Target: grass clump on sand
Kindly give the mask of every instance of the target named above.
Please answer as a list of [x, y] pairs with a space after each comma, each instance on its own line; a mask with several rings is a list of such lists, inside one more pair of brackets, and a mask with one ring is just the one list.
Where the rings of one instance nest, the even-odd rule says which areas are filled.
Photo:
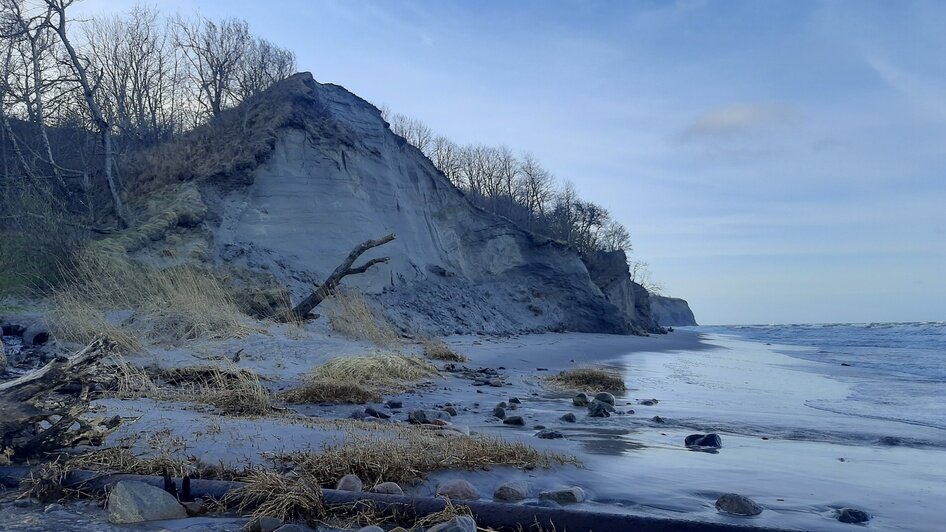
[[422, 342], [423, 354], [426, 358], [450, 362], [458, 362], [463, 363], [469, 361], [466, 356], [454, 350], [444, 341], [437, 339], [430, 339]]
[[248, 370], [226, 371], [221, 368], [213, 367], [213, 371], [199, 386], [196, 396], [196, 400], [216, 407], [221, 414], [239, 416], [260, 416], [272, 413], [274, 404], [272, 395], [261, 383], [258, 375]]
[[286, 399], [292, 402], [354, 403], [377, 402], [381, 400], [384, 392], [405, 390], [418, 381], [438, 375], [437, 369], [419, 357], [409, 356], [378, 350], [365, 355], [338, 357], [314, 368], [304, 377], [301, 386], [284, 394]]
[[285, 462], [316, 478], [319, 483], [324, 485], [333, 483], [346, 474], [355, 474], [369, 485], [387, 481], [403, 483], [422, 478], [428, 473], [440, 470], [476, 470], [497, 466], [510, 466], [524, 469], [547, 468], [555, 465], [578, 464], [577, 458], [540, 451], [520, 442], [512, 442], [493, 437], [467, 436], [450, 430], [437, 430], [420, 426], [409, 425], [384, 426], [355, 421], [335, 422], [340, 428], [348, 427], [347, 437], [343, 440], [323, 446], [320, 452], [298, 452], [280, 456]]
[[245, 485], [227, 493], [221, 501], [223, 506], [234, 510], [241, 514], [245, 514], [247, 510], [252, 510], [253, 517], [273, 517], [286, 522], [302, 520], [312, 523], [325, 517], [328, 513], [319, 483], [310, 475], [289, 475], [266, 470], [253, 470], [242, 480]]
[[328, 314], [330, 326], [333, 330], [353, 339], [370, 341], [379, 346], [384, 347], [395, 345], [399, 340], [398, 332], [392, 323], [380, 312], [371, 306], [359, 291], [348, 289], [338, 289], [330, 296], [331, 306]]
[[[209, 269], [185, 265], [159, 269], [129, 259], [124, 251], [103, 246], [91, 246], [77, 256], [66, 271], [66, 282], [51, 293], [53, 307], [52, 318], [53, 332], [58, 338], [84, 343], [101, 334], [107, 335], [128, 351], [138, 350], [140, 337], [171, 343], [198, 338], [242, 337], [249, 331], [240, 312], [230, 296]], [[115, 311], [131, 312], [129, 316], [116, 325], [108, 314]]]
[[575, 389], [593, 391], [624, 392], [626, 388], [622, 377], [617, 371], [595, 368], [576, 368], [578, 369], [565, 370], [554, 376], [547, 377], [546, 380], [551, 384], [559, 388]]

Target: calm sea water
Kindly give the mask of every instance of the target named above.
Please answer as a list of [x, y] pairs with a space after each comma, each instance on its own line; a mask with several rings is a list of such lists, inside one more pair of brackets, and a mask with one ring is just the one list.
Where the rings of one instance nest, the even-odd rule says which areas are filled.
[[[743, 326], [698, 327], [698, 331], [729, 336], [773, 345], [776, 350], [793, 357], [823, 363], [822, 369], [833, 378], [850, 384], [851, 392], [845, 400], [822, 404], [812, 400], [808, 406], [840, 414], [875, 420], [946, 430], [946, 322], [906, 323], [761, 325]], [[937, 446], [946, 445], [945, 441], [924, 442]], [[890, 444], [902, 443], [891, 438]]]

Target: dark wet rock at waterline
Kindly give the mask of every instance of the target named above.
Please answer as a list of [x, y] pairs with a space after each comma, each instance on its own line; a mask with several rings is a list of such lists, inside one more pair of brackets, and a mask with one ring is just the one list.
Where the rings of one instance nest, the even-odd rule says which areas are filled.
[[587, 406], [591, 402], [589, 396], [585, 393], [578, 393], [573, 399], [573, 404], [576, 406]]
[[506, 413], [504, 408], [498, 406], [494, 408], [492, 415], [497, 418], [502, 420], [506, 418]]
[[656, 423], [666, 423], [666, 421], [660, 416], [655, 416], [650, 420]]
[[720, 435], [713, 433], [708, 434], [694, 434], [690, 435], [685, 438], [685, 445], [688, 447], [722, 448]]
[[402, 401], [394, 400], [390, 400], [385, 403], [385, 406], [391, 409], [399, 409], [403, 407], [403, 405]]
[[852, 523], [850, 524], [864, 523], [870, 520], [870, 516], [862, 510], [851, 508], [844, 508], [839, 510], [838, 509], [837, 520], [843, 523]]
[[451, 417], [459, 415], [458, 414], [458, 412], [455, 407], [451, 406], [448, 406], [443, 409], [444, 412], [448, 413]]
[[432, 424], [435, 420], [445, 421], [449, 421], [451, 415], [446, 412], [431, 410], [414, 410], [409, 415], [409, 422], [416, 424]]
[[520, 416], [511, 416], [504, 419], [503, 423], [508, 425], [515, 426], [524, 426], [526, 421]]
[[577, 420], [575, 414], [571, 413], [567, 413], [559, 418], [563, 421], [570, 423], [575, 423]]
[[523, 481], [511, 481], [500, 485], [496, 489], [493, 496], [495, 500], [512, 502], [524, 500], [529, 496], [529, 491], [528, 484]]
[[521, 400], [519, 398], [515, 397], [511, 398], [510, 398], [508, 402], [511, 404], [521, 404]]
[[379, 411], [371, 407], [365, 407], [364, 413], [369, 416], [380, 419], [389, 419], [390, 415], [384, 412]]
[[[602, 403], [597, 401], [588, 406], [588, 417], [610, 417], [609, 407], [606, 403]], [[613, 410], [613, 407], [610, 408]]]
[[660, 402], [656, 399], [646, 399], [648, 400], [643, 400], [639, 401], [639, 404], [643, 406], [653, 406], [659, 403]]
[[571, 487], [571, 488], [541, 492], [538, 499], [543, 500], [552, 501], [561, 504], [571, 504], [583, 502], [585, 499], [584, 491], [579, 487]]
[[717, 510], [731, 515], [740, 516], [754, 516], [762, 513], [763, 507], [746, 497], [735, 493], [728, 493], [719, 497], [715, 504]]
[[443, 482], [437, 487], [436, 495], [456, 500], [476, 500], [480, 498], [480, 495], [473, 485], [467, 481], [462, 479], [452, 479]]
[[552, 429], [545, 429], [537, 433], [536, 436], [541, 439], [563, 439], [564, 435], [560, 432]]
[[608, 404], [614, 407], [615, 403], [615, 397], [610, 393], [606, 392], [602, 392], [595, 395], [594, 400]]

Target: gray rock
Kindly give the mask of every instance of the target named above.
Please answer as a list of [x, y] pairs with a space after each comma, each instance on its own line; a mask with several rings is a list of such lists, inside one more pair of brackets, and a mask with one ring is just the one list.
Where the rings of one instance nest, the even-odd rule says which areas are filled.
[[349, 474], [342, 477], [337, 483], [335, 489], [337, 490], [355, 492], [361, 492], [363, 489], [363, 483], [359, 477], [353, 474]]
[[660, 402], [656, 399], [647, 399], [649, 400], [645, 400], [639, 401], [639, 404], [645, 406], [653, 406], [659, 403]]
[[148, 521], [187, 518], [187, 513], [173, 496], [163, 490], [145, 483], [136, 481], [120, 481], [114, 486], [109, 495], [107, 503], [107, 507], [110, 522], [118, 524], [136, 523]]
[[541, 439], [563, 439], [564, 435], [560, 432], [556, 430], [550, 429], [545, 429], [536, 434], [537, 437]]
[[855, 524], [860, 523], [864, 523], [870, 520], [870, 515], [862, 510], [851, 508], [845, 508], [838, 510], [837, 520], [843, 523], [851, 523]]
[[438, 524], [428, 529], [427, 532], [477, 532], [477, 526], [473, 518], [466, 516], [458, 516], [447, 522]]
[[690, 435], [685, 438], [685, 445], [688, 447], [722, 448], [720, 435], [713, 433], [708, 434], [694, 434]]
[[579, 487], [572, 487], [570, 488], [541, 492], [538, 499], [552, 501], [561, 504], [566, 504], [579, 503], [584, 501], [585, 497], [584, 491]]
[[763, 507], [746, 497], [735, 493], [727, 493], [719, 497], [714, 505], [718, 511], [737, 516], [754, 516], [762, 513]]
[[273, 532], [285, 524], [282, 520], [270, 517], [256, 517], [242, 527], [241, 532]]
[[382, 528], [374, 525], [369, 525], [371, 526], [366, 526], [359, 529], [358, 528], [358, 532], [384, 532], [386, 531]]
[[567, 413], [559, 418], [563, 421], [570, 423], [575, 423], [577, 420], [575, 414], [571, 413]]
[[403, 407], [403, 405], [402, 401], [394, 400], [390, 400], [385, 403], [385, 404], [388, 408], [393, 409], [399, 409]]
[[495, 500], [511, 502], [523, 500], [529, 497], [529, 491], [528, 484], [523, 481], [511, 481], [502, 484], [495, 489], [493, 496]]
[[[605, 403], [597, 401], [593, 401], [588, 407], [588, 417], [609, 417], [610, 415], [608, 405]], [[610, 408], [613, 410], [613, 407]]]
[[417, 424], [432, 424], [434, 420], [449, 421], [451, 415], [446, 412], [434, 410], [415, 410], [410, 412], [408, 420], [412, 423]]
[[586, 406], [590, 403], [590, 399], [587, 394], [582, 392], [577, 394], [573, 399], [573, 404], [576, 406]]
[[458, 414], [458, 412], [455, 407], [451, 406], [448, 406], [443, 409], [444, 412], [448, 413], [451, 417], [459, 415]]
[[307, 526], [298, 524], [290, 523], [291, 524], [286, 524], [278, 528], [275, 532], [312, 532], [313, 529]]
[[658, 416], [654, 416], [651, 420], [656, 423], [665, 423], [665, 421], [662, 417]]
[[615, 404], [615, 400], [614, 396], [610, 393], [606, 392], [602, 392], [595, 395], [594, 400], [609, 404], [609, 405], [614, 406]]
[[497, 418], [500, 419], [505, 419], [506, 415], [505, 409], [501, 407], [498, 406], [494, 408], [492, 415]]
[[436, 492], [438, 496], [443, 496], [455, 500], [476, 500], [480, 498], [480, 494], [468, 481], [461, 479], [452, 479], [443, 482], [439, 485]]
[[511, 398], [510, 398], [508, 402], [511, 404], [521, 404], [521, 400], [519, 398], [515, 397]]
[[494, 387], [501, 387], [505, 384], [499, 379], [493, 379], [489, 381], [489, 386]]
[[392, 482], [384, 482], [374, 486], [371, 490], [372, 492], [377, 493], [393, 495], [403, 495], [403, 491], [401, 487], [396, 483]]
[[515, 426], [524, 426], [526, 421], [520, 416], [511, 416], [504, 419], [503, 423], [508, 425]]
[[391, 415], [377, 410], [372, 407], [365, 407], [364, 413], [372, 417], [380, 419], [389, 419]]

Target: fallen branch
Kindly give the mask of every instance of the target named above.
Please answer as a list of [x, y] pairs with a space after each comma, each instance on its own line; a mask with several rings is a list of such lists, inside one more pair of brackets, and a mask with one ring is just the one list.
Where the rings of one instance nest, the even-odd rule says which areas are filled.
[[345, 276], [364, 273], [374, 265], [389, 262], [389, 257], [375, 258], [358, 267], [352, 267], [353, 263], [363, 254], [370, 249], [383, 245], [396, 239], [393, 233], [376, 240], [370, 240], [363, 242], [354, 248], [345, 259], [333, 272], [330, 276], [307, 297], [291, 310], [290, 317], [297, 319], [307, 319], [313, 309], [332, 293]]
[[3, 414], [0, 420], [0, 450], [21, 459], [80, 444], [100, 444], [104, 437], [118, 426], [119, 418], [86, 420], [80, 417], [89, 410], [89, 386], [83, 383], [78, 394], [57, 393], [59, 389], [69, 384], [86, 380], [97, 367], [101, 359], [113, 353], [115, 347], [112, 342], [104, 339], [96, 339], [86, 347], [70, 357], [58, 357], [42, 368], [13, 380], [0, 384], [0, 410]]

